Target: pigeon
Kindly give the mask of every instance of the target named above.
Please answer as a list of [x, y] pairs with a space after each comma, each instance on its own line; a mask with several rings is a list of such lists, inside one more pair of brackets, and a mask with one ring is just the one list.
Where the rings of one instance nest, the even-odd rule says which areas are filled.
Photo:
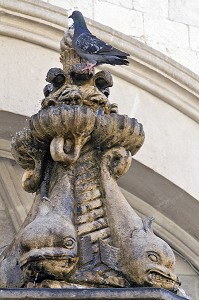
[[83, 16], [80, 11], [73, 11], [72, 15], [68, 18], [72, 18], [74, 22], [74, 34], [72, 40], [72, 45], [76, 52], [80, 57], [85, 59], [88, 61], [87, 66], [85, 69], [92, 70], [94, 66], [97, 66], [102, 64], [119, 65], [128, 65], [127, 57], [129, 54], [119, 50], [99, 39], [90, 32], [87, 27]]

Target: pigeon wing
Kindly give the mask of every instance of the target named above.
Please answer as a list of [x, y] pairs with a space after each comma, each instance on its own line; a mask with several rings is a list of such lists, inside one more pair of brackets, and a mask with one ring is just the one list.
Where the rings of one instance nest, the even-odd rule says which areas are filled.
[[77, 47], [83, 52], [89, 54], [106, 54], [111, 52], [112, 51], [116, 49], [112, 47], [112, 46], [104, 42], [93, 35], [92, 34], [84, 33], [77, 38], [76, 43]]

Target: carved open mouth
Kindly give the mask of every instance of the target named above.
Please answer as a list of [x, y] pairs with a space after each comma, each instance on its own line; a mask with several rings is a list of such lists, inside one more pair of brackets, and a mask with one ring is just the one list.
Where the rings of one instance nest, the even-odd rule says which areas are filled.
[[75, 92], [77, 91], [72, 91], [72, 93], [70, 89], [65, 89], [67, 90], [64, 90], [58, 98], [57, 101], [59, 103], [64, 103], [70, 105], [77, 105], [81, 103], [82, 102], [82, 98], [80, 94], [81, 93]]
[[82, 97], [80, 93], [76, 91], [72, 91], [69, 89], [67, 89], [63, 91], [58, 98], [57, 101], [58, 104], [63, 103], [69, 105], [84, 105], [89, 106], [92, 108], [98, 108], [99, 106], [104, 107], [107, 105], [107, 99], [97, 92], [91, 94], [93, 95], [88, 95], [88, 99], [82, 99]]
[[71, 252], [64, 248], [60, 248], [46, 247], [47, 248], [34, 249], [21, 255], [20, 259], [20, 263], [24, 274], [24, 278], [26, 282], [32, 282], [36, 283], [41, 282], [45, 279], [53, 279], [57, 278], [59, 280], [65, 280], [69, 276], [68, 274], [74, 270], [76, 265], [78, 261], [78, 257]]
[[22, 266], [30, 262], [43, 261], [54, 261], [52, 260], [60, 261], [64, 262], [64, 266], [65, 268], [69, 268], [77, 263], [78, 258], [71, 254], [67, 249], [55, 247], [54, 248], [50, 247], [44, 247], [46, 248], [34, 249], [29, 251], [20, 256], [20, 262], [21, 266]]
[[177, 276], [173, 275], [168, 275], [164, 273], [159, 270], [149, 270], [147, 274], [148, 279], [148, 283], [149, 283], [154, 287], [159, 287], [167, 289], [172, 291], [176, 291], [180, 285], [181, 284]]

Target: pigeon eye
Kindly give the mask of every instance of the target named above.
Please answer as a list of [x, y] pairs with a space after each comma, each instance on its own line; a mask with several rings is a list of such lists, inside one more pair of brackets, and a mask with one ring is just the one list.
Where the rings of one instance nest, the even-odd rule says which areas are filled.
[[67, 239], [65, 243], [65, 246], [70, 249], [70, 248], [74, 248], [75, 244], [73, 240], [71, 239]]

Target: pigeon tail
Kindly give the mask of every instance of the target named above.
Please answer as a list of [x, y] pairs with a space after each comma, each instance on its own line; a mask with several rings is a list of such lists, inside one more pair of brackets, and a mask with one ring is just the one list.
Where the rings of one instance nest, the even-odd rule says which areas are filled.
[[122, 58], [126, 59], [128, 58], [126, 57], [131, 55], [127, 53], [119, 50], [115, 48], [114, 48], [107, 53], [104, 51], [104, 53], [101, 52], [100, 54], [105, 54], [106, 56], [106, 54]]
[[[106, 56], [106, 60], [107, 61], [103, 62], [102, 63], [114, 65], [128, 65], [129, 63], [129, 62], [126, 58], [126, 57], [109, 56]], [[101, 63], [97, 64], [99, 63], [96, 64], [98, 65]]]

